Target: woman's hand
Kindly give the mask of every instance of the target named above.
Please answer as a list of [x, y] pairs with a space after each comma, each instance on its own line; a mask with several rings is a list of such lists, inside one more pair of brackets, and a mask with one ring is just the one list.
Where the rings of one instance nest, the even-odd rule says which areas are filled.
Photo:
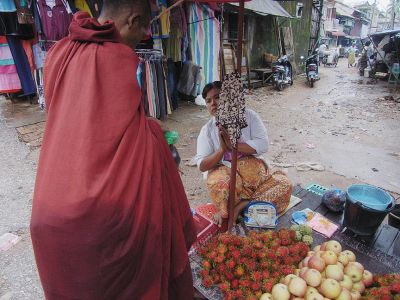
[[223, 126], [219, 125], [219, 136], [221, 147], [224, 151], [224, 152], [228, 151], [232, 151], [233, 148], [230, 140], [229, 135], [227, 131]]

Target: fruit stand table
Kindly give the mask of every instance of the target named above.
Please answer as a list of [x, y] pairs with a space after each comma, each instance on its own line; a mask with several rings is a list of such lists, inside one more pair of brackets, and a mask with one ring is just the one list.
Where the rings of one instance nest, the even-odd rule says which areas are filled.
[[[292, 208], [284, 215], [279, 218], [279, 223], [278, 228], [284, 227], [288, 228], [292, 225], [291, 220], [291, 216], [293, 212], [308, 208], [317, 212], [323, 215], [333, 222], [339, 225], [339, 230], [330, 238], [340, 242], [344, 248], [353, 251], [357, 257], [357, 261], [364, 265], [365, 268], [375, 274], [394, 273], [400, 273], [400, 230], [399, 230], [384, 223], [379, 227], [374, 236], [367, 237], [357, 236], [347, 230], [343, 232], [341, 225], [343, 217], [343, 213], [332, 213], [322, 204], [320, 196], [298, 186], [294, 188], [293, 195], [303, 200], [300, 204]], [[195, 252], [191, 252], [190, 257], [194, 281], [194, 285], [197, 291], [196, 295], [196, 299], [223, 299], [218, 288], [210, 289], [206, 289], [202, 286], [199, 271], [201, 270], [200, 259]], [[242, 224], [237, 224], [232, 230], [238, 234], [245, 235], [249, 230]], [[314, 245], [321, 244], [328, 239], [314, 231]]]
[[258, 76], [262, 78], [262, 86], [264, 86], [272, 76], [272, 69], [268, 68], [264, 68], [260, 69], [251, 69], [251, 72], [253, 72], [257, 74]]

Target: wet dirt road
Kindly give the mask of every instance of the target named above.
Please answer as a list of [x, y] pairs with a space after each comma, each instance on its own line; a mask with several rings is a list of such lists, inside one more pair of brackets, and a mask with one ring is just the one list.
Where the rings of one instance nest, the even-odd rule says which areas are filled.
[[[327, 187], [336, 186], [344, 189], [352, 183], [361, 182], [377, 185], [390, 191], [398, 198], [400, 193], [400, 103], [395, 101], [400, 97], [399, 93], [390, 93], [385, 83], [371, 84], [357, 74], [356, 69], [348, 69], [346, 62], [342, 61], [337, 68], [321, 68], [321, 79], [313, 89], [307, 86], [303, 77], [297, 78], [294, 85], [281, 92], [277, 92], [268, 87], [251, 91], [247, 96], [247, 106], [259, 112], [268, 129], [270, 142], [270, 148], [266, 157], [272, 165], [284, 167], [294, 184], [300, 184], [304, 187], [311, 183], [317, 183]], [[0, 166], [0, 236], [6, 232], [11, 232], [20, 236], [21, 240], [16, 246], [6, 252], [0, 252], [0, 300], [13, 299], [42, 299], [43, 296], [35, 266], [28, 229], [38, 149], [32, 150], [32, 144], [27, 145], [19, 141], [15, 127], [42, 121], [43, 115], [34, 107], [19, 105], [14, 113], [10, 108], [10, 104], [0, 98], [0, 139], [1, 143]], [[195, 154], [197, 136], [202, 126], [210, 118], [205, 108], [183, 103], [180, 109], [169, 118], [167, 124], [170, 129], [177, 130], [181, 135], [181, 140], [177, 146], [182, 158], [182, 178], [191, 206], [209, 202], [203, 177], [196, 167], [186, 165]], [[299, 171], [293, 166], [303, 162], [315, 162], [324, 167], [325, 171]], [[37, 133], [33, 135], [36, 143], [40, 140]]]
[[[347, 69], [347, 61], [341, 60], [337, 68], [320, 67], [320, 79], [312, 89], [308, 86], [304, 77], [298, 77], [294, 85], [281, 92], [275, 91], [268, 87], [250, 91], [246, 99], [248, 107], [258, 111], [267, 127], [270, 141], [270, 148], [266, 157], [274, 167], [284, 167], [294, 184], [300, 184], [304, 187], [313, 182], [327, 187], [335, 186], [344, 189], [350, 184], [361, 182], [379, 186], [393, 193], [397, 199], [400, 192], [400, 114], [399, 91], [390, 91], [385, 82], [371, 83], [370, 80], [359, 76], [355, 68]], [[182, 134], [182, 139], [178, 147], [182, 157], [188, 160], [195, 154], [197, 135], [201, 127], [209, 118], [206, 110], [195, 107], [185, 108], [174, 114], [168, 122], [169, 126]], [[196, 168], [187, 166], [182, 166], [183, 178], [189, 198], [194, 204], [208, 202], [205, 184]], [[324, 167], [325, 171], [299, 171], [293, 166], [304, 162], [314, 162]]]

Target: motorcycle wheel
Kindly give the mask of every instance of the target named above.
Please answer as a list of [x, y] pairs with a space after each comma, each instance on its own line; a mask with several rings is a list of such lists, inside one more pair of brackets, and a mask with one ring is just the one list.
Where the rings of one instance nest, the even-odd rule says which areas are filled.
[[310, 82], [310, 87], [313, 88], [314, 86], [314, 79], [311, 79]]
[[284, 87], [283, 83], [281, 82], [277, 84], [277, 87], [279, 91], [282, 91]]

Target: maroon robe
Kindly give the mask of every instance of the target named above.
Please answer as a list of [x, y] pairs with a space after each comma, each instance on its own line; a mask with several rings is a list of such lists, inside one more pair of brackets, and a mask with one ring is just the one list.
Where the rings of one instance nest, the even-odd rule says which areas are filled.
[[55, 45], [49, 53], [45, 67], [45, 93], [47, 109], [47, 121], [36, 181], [31, 224], [31, 233], [37, 265], [46, 298], [59, 300], [68, 299], [191, 299], [193, 295], [192, 280], [187, 251], [195, 239], [195, 231], [189, 206], [179, 174], [159, 125], [147, 119], [141, 101], [140, 91], [136, 78], [138, 59], [131, 48], [121, 43], [121, 38], [112, 21], [102, 25], [85, 13], [77, 13], [71, 25], [69, 36]]

